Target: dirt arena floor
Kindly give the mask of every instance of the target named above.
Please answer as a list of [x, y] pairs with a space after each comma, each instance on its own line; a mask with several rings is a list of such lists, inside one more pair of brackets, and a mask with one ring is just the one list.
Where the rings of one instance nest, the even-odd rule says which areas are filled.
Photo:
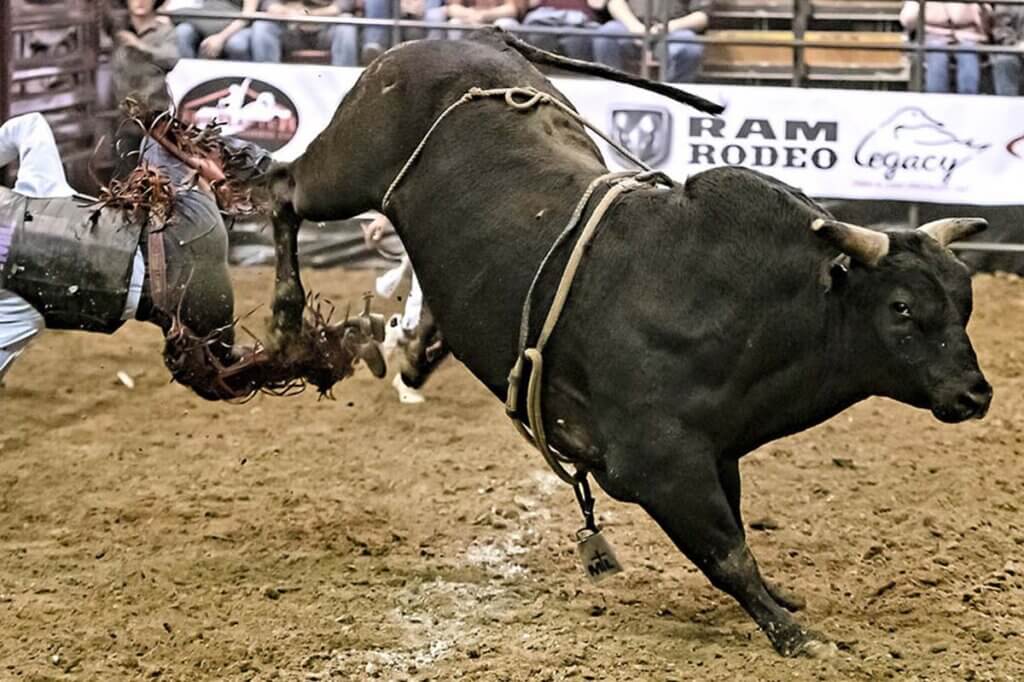
[[[260, 398], [242, 406], [208, 404], [166, 380], [157, 330], [132, 324], [111, 338], [48, 332], [16, 365], [0, 395], [0, 679], [327, 680], [1024, 680], [1024, 281], [983, 275], [975, 280], [976, 308], [971, 334], [997, 395], [986, 421], [946, 427], [926, 413], [872, 399], [807, 433], [769, 445], [744, 460], [745, 502], [750, 541], [765, 573], [808, 598], [802, 620], [833, 636], [841, 648], [832, 660], [781, 659], [734, 602], [709, 586], [640, 510], [599, 496], [598, 512], [628, 572], [593, 587], [575, 564], [573, 534], [580, 522], [573, 495], [518, 438], [496, 401], [455, 361], [440, 370], [422, 406], [400, 406], [391, 388], [363, 371], [337, 388], [337, 400]], [[310, 272], [306, 281], [336, 301], [355, 300], [371, 283], [371, 273]], [[270, 271], [236, 271], [244, 311], [269, 298]], [[135, 379], [133, 390], [116, 380], [118, 370]], [[259, 328], [265, 307], [250, 320]]]

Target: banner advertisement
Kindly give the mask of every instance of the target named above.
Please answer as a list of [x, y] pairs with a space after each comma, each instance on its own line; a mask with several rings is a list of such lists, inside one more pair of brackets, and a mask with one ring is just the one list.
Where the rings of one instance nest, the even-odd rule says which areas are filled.
[[[900, 200], [957, 204], [1024, 205], [1024, 98], [744, 86], [686, 85], [686, 89], [727, 107], [723, 115], [709, 116], [639, 88], [593, 79], [553, 77], [552, 81], [577, 107], [580, 113], [645, 162], [677, 179], [718, 165], [742, 165], [761, 170], [816, 197]], [[218, 120], [225, 132], [263, 145], [281, 160], [294, 160], [329, 122], [345, 93], [353, 86], [362, 69], [310, 65], [181, 60], [167, 79], [180, 116], [201, 125]], [[610, 167], [623, 169], [628, 164], [602, 140], [596, 139]]]

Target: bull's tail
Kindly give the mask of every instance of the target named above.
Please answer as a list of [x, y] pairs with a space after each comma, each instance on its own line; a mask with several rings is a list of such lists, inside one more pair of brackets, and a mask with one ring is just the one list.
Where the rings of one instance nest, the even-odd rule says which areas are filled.
[[685, 104], [705, 113], [717, 114], [723, 111], [724, 107], [686, 91], [660, 82], [637, 76], [597, 63], [565, 57], [536, 47], [501, 29], [494, 29], [504, 42], [532, 63], [550, 66], [572, 72], [595, 76], [612, 81], [631, 85], [657, 93], [675, 101]]

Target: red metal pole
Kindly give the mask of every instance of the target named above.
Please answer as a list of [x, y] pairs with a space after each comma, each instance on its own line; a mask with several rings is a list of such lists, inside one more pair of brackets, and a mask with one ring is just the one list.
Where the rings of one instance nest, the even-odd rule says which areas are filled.
[[10, 110], [9, 106], [11, 82], [11, 71], [13, 67], [13, 44], [11, 38], [13, 28], [10, 4], [7, 0], [0, 0], [0, 123], [8, 118]]

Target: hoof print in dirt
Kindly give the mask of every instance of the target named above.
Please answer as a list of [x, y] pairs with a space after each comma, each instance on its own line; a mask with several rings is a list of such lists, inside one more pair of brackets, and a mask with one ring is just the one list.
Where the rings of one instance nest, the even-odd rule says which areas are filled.
[[793, 632], [785, 634], [772, 641], [778, 653], [786, 657], [805, 657], [821, 659], [830, 658], [838, 654], [838, 647], [822, 634], [802, 628], [798, 628]]
[[797, 655], [817, 659], [829, 659], [838, 655], [839, 649], [837, 645], [833, 642], [816, 639], [810, 639], [803, 644]]

